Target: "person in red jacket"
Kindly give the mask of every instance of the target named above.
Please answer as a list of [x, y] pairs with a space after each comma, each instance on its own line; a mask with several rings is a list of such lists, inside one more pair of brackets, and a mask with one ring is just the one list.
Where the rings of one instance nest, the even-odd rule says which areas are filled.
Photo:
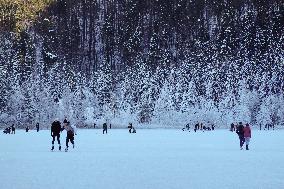
[[244, 135], [246, 146], [246, 150], [249, 150], [249, 148], [248, 148], [251, 136], [251, 130], [249, 124], [247, 123], [243, 130], [244, 131]]

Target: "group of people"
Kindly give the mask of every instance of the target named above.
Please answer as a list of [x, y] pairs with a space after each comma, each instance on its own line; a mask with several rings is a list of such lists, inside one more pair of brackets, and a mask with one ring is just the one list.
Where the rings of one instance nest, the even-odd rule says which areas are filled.
[[63, 128], [61, 125], [61, 121], [60, 123], [59, 119], [55, 119], [51, 126], [52, 145], [51, 151], [55, 150], [54, 149], [54, 143], [56, 138], [59, 146], [59, 151], [61, 151], [60, 135], [63, 130], [66, 130], [67, 135], [66, 136], [66, 146], [65, 150], [67, 153], [69, 146], [69, 140], [73, 146], [74, 149], [75, 145], [74, 140], [74, 135], [76, 135], [76, 130], [75, 126], [72, 127], [70, 123], [67, 119], [66, 116], [63, 122]]
[[3, 133], [6, 134], [15, 134], [15, 132], [16, 128], [15, 128], [14, 124], [10, 127], [8, 127], [4, 129]]
[[[210, 128], [210, 126], [207, 126], [207, 127], [202, 123], [198, 123], [194, 125], [194, 132], [197, 132], [195, 131], [200, 130], [204, 132], [204, 131], [208, 131], [215, 130], [215, 126], [213, 123]], [[182, 131], [188, 130], [190, 133], [190, 124], [188, 123], [183, 129], [182, 127]]]
[[251, 129], [248, 123], [244, 125], [243, 126], [242, 122], [238, 122], [240, 123], [236, 126], [236, 132], [238, 135], [240, 142], [240, 150], [243, 150], [243, 146], [245, 142], [246, 144], [246, 150], [249, 150], [249, 145], [251, 137]]
[[[106, 122], [104, 122], [102, 127], [103, 129], [103, 134], [107, 134], [108, 130], [108, 128], [111, 129], [112, 128], [112, 124], [109, 124], [109, 127]], [[127, 127], [129, 130], [128, 129], [129, 133], [136, 133], [136, 129], [133, 127], [132, 123], [129, 123], [128, 127]], [[96, 123], [94, 123], [94, 130], [97, 126]]]
[[129, 123], [128, 127], [129, 129], [129, 133], [136, 133], [136, 129], [133, 127], [132, 123]]
[[[275, 124], [272, 124], [268, 123], [264, 125], [264, 130], [271, 130], [269, 129], [275, 130]], [[262, 125], [260, 122], [259, 127], [261, 131], [262, 129]]]

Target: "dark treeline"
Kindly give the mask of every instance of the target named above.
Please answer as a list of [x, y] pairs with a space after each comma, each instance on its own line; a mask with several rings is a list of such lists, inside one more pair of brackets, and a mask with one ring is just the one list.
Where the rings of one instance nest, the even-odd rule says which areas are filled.
[[[169, 90], [166, 96], [173, 101], [172, 109], [176, 112], [180, 112], [183, 106], [194, 107], [200, 109], [201, 98], [211, 100], [216, 108], [220, 111], [221, 102], [230, 94], [241, 104], [239, 96], [243, 87], [251, 92], [256, 91], [260, 96], [253, 108], [254, 112], [249, 121], [254, 121], [264, 99], [270, 95], [283, 95], [284, 67], [283, 61], [284, 47], [284, 0], [103, 0], [58, 0], [49, 2], [45, 9], [37, 12], [37, 17], [26, 28], [16, 32], [13, 28], [15, 24], [10, 24], [8, 28], [1, 30], [1, 66], [2, 70], [1, 103], [1, 113], [16, 114], [9, 110], [9, 94], [15, 94], [13, 87], [18, 86], [17, 90], [36, 81], [42, 81], [35, 88], [43, 89], [46, 85], [53, 99], [63, 99], [65, 87], [72, 92], [82, 91], [84, 87], [88, 88], [93, 95], [92, 99], [96, 99], [91, 106], [99, 108], [99, 112], [104, 112], [108, 109], [123, 110], [130, 108], [130, 113], [139, 116], [138, 120], [142, 122], [148, 122], [154, 119], [161, 100], [163, 92]], [[186, 99], [185, 95], [196, 97], [194, 101]], [[26, 94], [30, 100], [32, 94]], [[31, 113], [31, 118], [37, 113]]]

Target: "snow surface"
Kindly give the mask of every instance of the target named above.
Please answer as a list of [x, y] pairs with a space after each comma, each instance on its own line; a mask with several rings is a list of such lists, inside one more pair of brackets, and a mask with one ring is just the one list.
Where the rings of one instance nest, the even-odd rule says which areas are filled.
[[[0, 134], [0, 189], [85, 189], [90, 188], [99, 189], [103, 188], [108, 189], [215, 189], [279, 189], [284, 188], [284, 130], [270, 131], [253, 131], [251, 140], [250, 151], [239, 151], [239, 143], [237, 135], [226, 130], [219, 130], [211, 132], [185, 132], [173, 129], [153, 129], [137, 130], [137, 134], [129, 134], [127, 129], [116, 129], [108, 130], [108, 135], [103, 135], [101, 130], [78, 130], [78, 134], [75, 139], [76, 146], [67, 153], [57, 151], [59, 146], [55, 145], [56, 151], [50, 153], [51, 143], [50, 131], [45, 130], [37, 133], [33, 130], [26, 134], [23, 130], [17, 130], [15, 135]], [[62, 133], [61, 141], [64, 145], [66, 133]]]

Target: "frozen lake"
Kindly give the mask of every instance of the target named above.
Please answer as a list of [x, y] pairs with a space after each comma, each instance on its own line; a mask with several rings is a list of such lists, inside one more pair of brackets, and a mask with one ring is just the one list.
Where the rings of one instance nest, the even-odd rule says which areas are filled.
[[27, 134], [22, 130], [17, 130], [15, 135], [0, 134], [0, 189], [123, 189], [233, 189], [284, 189], [284, 130], [270, 131], [258, 131], [252, 130], [252, 137], [249, 151], [240, 151], [238, 136], [226, 130], [220, 130], [205, 132], [190, 133], [172, 129], [161, 129], [137, 130], [137, 134], [129, 134], [127, 129], [108, 130], [108, 135], [103, 135], [101, 130], [78, 130], [78, 134], [75, 138], [75, 149], [70, 149], [68, 153], [64, 152], [66, 132], [61, 133], [62, 152], [58, 152], [58, 146], [55, 141], [55, 152], [50, 152], [51, 140], [50, 131], [31, 131]]

